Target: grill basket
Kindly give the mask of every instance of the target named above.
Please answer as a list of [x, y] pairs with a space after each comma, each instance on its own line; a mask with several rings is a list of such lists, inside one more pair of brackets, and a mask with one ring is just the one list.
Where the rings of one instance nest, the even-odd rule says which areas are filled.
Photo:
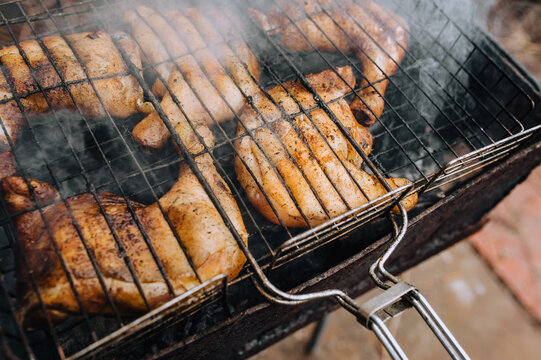
[[[367, 157], [357, 144], [356, 149], [364, 158], [364, 168], [385, 184], [385, 177], [404, 177], [414, 181], [412, 185], [390, 191], [384, 196], [316, 227], [303, 231], [269, 223], [251, 206], [236, 177], [233, 162], [237, 119], [214, 126], [216, 145], [205, 149], [237, 201], [249, 234], [249, 246], [245, 245], [179, 136], [172, 132], [172, 141], [158, 154], [144, 153], [131, 138], [131, 129], [143, 116], [135, 115], [127, 119], [117, 119], [110, 116], [97, 120], [86, 119], [81, 111], [71, 112], [56, 110], [30, 119], [24, 113], [26, 125], [15, 146], [10, 142], [20, 176], [42, 180], [57, 188], [63, 201], [78, 194], [89, 193], [97, 200], [99, 193], [106, 191], [147, 204], [157, 201], [175, 182], [180, 162], [185, 161], [189, 165], [235, 236], [248, 261], [240, 275], [232, 282], [220, 275], [138, 318], [122, 319], [111, 300], [112, 318], [83, 313], [55, 326], [49, 321], [44, 330], [27, 331], [16, 316], [16, 257], [25, 257], [15, 235], [12, 215], [2, 206], [0, 217], [0, 341], [6, 358], [103, 358], [119, 353], [136, 358], [154, 354], [163, 346], [181, 342], [190, 335], [203, 332], [216, 322], [225, 321], [231, 314], [261, 301], [260, 293], [270, 301], [292, 305], [332, 296], [376, 332], [396, 359], [405, 357], [380, 320], [413, 305], [419, 310], [454, 358], [467, 358], [421, 295], [412, 287], [399, 281], [385, 270], [385, 262], [407, 231], [408, 216], [403, 208], [399, 217], [390, 213], [406, 195], [417, 192], [421, 200], [409, 215], [418, 214], [490, 165], [510, 154], [541, 129], [535, 114], [540, 92], [537, 83], [482, 30], [463, 19], [472, 10], [466, 7], [458, 14], [449, 15], [450, 7], [436, 0], [389, 0], [380, 2], [403, 17], [409, 25], [409, 48], [395, 75], [390, 76], [383, 115], [370, 129], [374, 139], [374, 152]], [[311, 266], [321, 248], [336, 239], [359, 233], [359, 228], [373, 230], [372, 238], [366, 234], [366, 243], [389, 231], [389, 223], [394, 230], [395, 240], [383, 258], [372, 267], [371, 274], [379, 286], [396, 290], [395, 296], [362, 306], [358, 305], [343, 292], [335, 290], [312, 294], [292, 295], [280, 289], [292, 288], [278, 270], [282, 268], [294, 269], [299, 281], [315, 276], [332, 265], [333, 259]], [[39, 0], [33, 1], [12, 1], [0, 5], [0, 34], [5, 45], [17, 45], [23, 40], [101, 29], [112, 31], [125, 29], [117, 17], [134, 2], [105, 0], [76, 2]], [[310, 86], [305, 75], [346, 65], [352, 66], [357, 79], [362, 78], [361, 65], [355, 57], [341, 53], [322, 53], [315, 48], [309, 53], [292, 53], [283, 48], [269, 32], [261, 30], [245, 10], [247, 6], [266, 9], [268, 2], [234, 0], [226, 3], [240, 19], [238, 36], [246, 42], [259, 61], [262, 70], [261, 89], [266, 89], [297, 78], [313, 93], [322, 109], [336, 122], [336, 117]], [[169, 130], [174, 128], [138, 70], [119, 47], [124, 59]], [[144, 76], [154, 70], [154, 64], [143, 67]], [[132, 275], [137, 278], [126, 255], [124, 260]], [[62, 80], [60, 86], [69, 91], [70, 82]], [[383, 312], [384, 305], [392, 305], [394, 309]], [[18, 102], [30, 93], [13, 97]], [[314, 109], [301, 109], [309, 117]], [[177, 154], [175, 145], [182, 151], [182, 159]], [[344, 135], [352, 142], [351, 136], [342, 128]], [[181, 6], [197, 6], [194, 1]], [[40, 86], [38, 91], [44, 94], [47, 89]], [[397, 284], [390, 287], [383, 279]], [[100, 273], [97, 264], [93, 262], [96, 273]], [[36, 206], [42, 214], [44, 206]]]

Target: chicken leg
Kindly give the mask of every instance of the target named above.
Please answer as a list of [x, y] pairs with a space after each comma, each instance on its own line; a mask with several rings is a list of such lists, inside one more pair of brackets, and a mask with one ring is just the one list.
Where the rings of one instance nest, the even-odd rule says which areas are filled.
[[[224, 35], [233, 32], [225, 26], [231, 27], [232, 23], [225, 24], [211, 20], [216, 13], [221, 12], [222, 18], [225, 11], [211, 6], [200, 9], [190, 8], [184, 9], [182, 14], [177, 11], [168, 11], [162, 15], [145, 6], [140, 6], [135, 10], [127, 11], [126, 19], [142, 49], [163, 79], [166, 79], [170, 92], [166, 91], [161, 81], [155, 83], [153, 89], [157, 95], [163, 95], [161, 106], [167, 114], [176, 114], [169, 118], [178, 121], [185, 121], [185, 114], [190, 120], [203, 117], [209, 126], [231, 119], [241, 110], [244, 103], [244, 97], [241, 90], [246, 94], [254, 91], [244, 86], [247, 78], [259, 79], [259, 66], [255, 57], [246, 44], [240, 40], [232, 41], [231, 45], [225, 42]], [[161, 148], [170, 135], [166, 127], [160, 119], [157, 112], [152, 112], [133, 129], [133, 137], [141, 146], [155, 150]], [[173, 95], [178, 100], [183, 111], [181, 111], [174, 100]]]
[[281, 44], [289, 50], [303, 52], [316, 50], [330, 52], [354, 53], [361, 63], [363, 72], [363, 78], [358, 95], [351, 104], [351, 108], [357, 120], [365, 126], [371, 125], [381, 116], [384, 106], [384, 95], [389, 82], [388, 78], [395, 73], [404, 56], [408, 45], [407, 24], [390, 10], [382, 8], [371, 0], [362, 0], [358, 3], [347, 0], [275, 0], [276, 3], [266, 15], [254, 9], [248, 10], [263, 29], [278, 37]]
[[[241, 117], [236, 134], [241, 138], [234, 143], [239, 154], [234, 161], [238, 178], [252, 204], [269, 220], [278, 224], [280, 219], [285, 226], [298, 227], [315, 226], [347, 211], [358, 207], [387, 193], [385, 187], [373, 176], [360, 169], [362, 159], [326, 112], [318, 106], [311, 92], [298, 81], [290, 81], [283, 84], [290, 94], [280, 85], [266, 91], [282, 109], [278, 108], [264, 93], [253, 97], [253, 108], [247, 106]], [[358, 124], [343, 97], [356, 82], [350, 66], [307, 76], [308, 81], [322, 99], [327, 103], [330, 110], [367, 154], [371, 151], [372, 137], [366, 128]], [[408, 179], [392, 178], [386, 180], [393, 189], [410, 184]], [[403, 203], [409, 211], [418, 199], [415, 194], [404, 199]], [[305, 109], [311, 109], [308, 116], [302, 113], [296, 101]], [[253, 135], [248, 135], [247, 130], [251, 131]]]

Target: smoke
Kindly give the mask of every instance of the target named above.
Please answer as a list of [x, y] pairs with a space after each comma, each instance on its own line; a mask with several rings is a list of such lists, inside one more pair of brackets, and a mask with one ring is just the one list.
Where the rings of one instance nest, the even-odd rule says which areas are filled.
[[[469, 93], [472, 80], [469, 71], [474, 68], [475, 48], [479, 35], [472, 23], [485, 24], [493, 1], [468, 0], [446, 1], [416, 1], [384, 0], [381, 4], [392, 9], [409, 23], [410, 41], [408, 53], [396, 75], [391, 78], [383, 121], [370, 129], [376, 139], [374, 158], [387, 175], [407, 177], [413, 180], [427, 176], [449, 161], [483, 144], [485, 140], [471, 134], [476, 130], [464, 120], [471, 115], [476, 102]], [[145, 202], [151, 199], [146, 195], [141, 195], [134, 179], [143, 177], [136, 162], [140, 161], [150, 169], [153, 161], [162, 160], [157, 164], [166, 164], [177, 156], [171, 146], [163, 153], [152, 155], [144, 154], [131, 139], [131, 128], [142, 116], [118, 122], [116, 127], [110, 119], [90, 120], [90, 125], [75, 113], [61, 112], [63, 132], [47, 115], [36, 121], [35, 134], [48, 134], [40, 141], [41, 151], [32, 144], [32, 132], [27, 132], [26, 141], [20, 141], [17, 151], [23, 167], [28, 169], [29, 175], [51, 182], [61, 182], [63, 194], [72, 195], [87, 191], [91, 183], [101, 191], [124, 191]], [[122, 16], [139, 3], [128, 1], [113, 2], [105, 1], [100, 5], [78, 4], [74, 1], [63, 1], [63, 17], [57, 16], [57, 24], [45, 22], [34, 30], [45, 34], [55, 30], [57, 25], [65, 32], [94, 28], [104, 28], [108, 31], [122, 30], [132, 32]], [[294, 72], [267, 37], [261, 36], [261, 31], [243, 10], [243, 6], [248, 5], [264, 9], [269, 7], [268, 2], [260, 1], [249, 2], [235, 1], [227, 5], [240, 16], [229, 20], [244, 38], [268, 71], [263, 71], [263, 86], [295, 78]], [[303, 73], [321, 71], [328, 67], [327, 60], [334, 65], [343, 65], [356, 59], [335, 54], [292, 54], [284, 52]], [[151, 7], [162, 13], [172, 9], [181, 10], [188, 6], [225, 5], [222, 1], [187, 2], [162, 1], [150, 3]], [[220, 142], [234, 135], [235, 120], [212, 129]], [[22, 5], [27, 14], [44, 14], [44, 8], [29, 1]], [[170, 183], [176, 170], [170, 170], [167, 174], [151, 175], [158, 184]], [[155, 75], [147, 62], [144, 73], [149, 87], [154, 81]], [[222, 146], [220, 155], [230, 161], [233, 152], [230, 146]], [[44, 2], [51, 13], [58, 14], [57, 1]], [[20, 31], [21, 37], [29, 37], [28, 29]], [[225, 31], [220, 34], [227, 38], [232, 32]], [[43, 175], [51, 171], [55, 174], [55, 178]], [[143, 60], [148, 60], [144, 53]]]
[[[65, 110], [56, 111], [55, 114], [45, 114], [29, 118], [30, 126], [22, 130], [15, 151], [19, 167], [23, 169], [27, 177], [34, 178], [59, 186], [59, 191], [65, 198], [87, 192], [92, 188], [99, 192], [105, 191], [119, 194], [123, 192], [134, 200], [149, 204], [155, 201], [139, 169], [138, 164], [143, 167], [145, 174], [151, 183], [156, 184], [157, 196], [163, 195], [175, 180], [178, 173], [177, 153], [171, 145], [159, 154], [150, 154], [142, 152], [132, 140], [127, 127], [119, 134], [116, 128], [138, 121], [141, 116], [135, 116], [130, 119], [116, 120], [115, 125], [108, 119], [86, 120], [76, 112]], [[170, 163], [172, 166], [159, 166], [164, 163]]]
[[[483, 145], [483, 140], [471, 135], [475, 129], [464, 121], [476, 103], [468, 93], [472, 80], [468, 71], [478, 34], [470, 22], [485, 24], [493, 1], [466, 0], [448, 1], [413, 1], [386, 0], [381, 2], [405, 19], [409, 25], [410, 45], [400, 70], [391, 79], [383, 121], [370, 129], [376, 139], [374, 155], [378, 164], [387, 175], [407, 177], [413, 180], [427, 176], [458, 155], [471, 151], [474, 146]], [[90, 120], [90, 126], [75, 113], [62, 113], [64, 133], [45, 116], [38, 123], [39, 133], [48, 134], [46, 139], [40, 140], [42, 154], [27, 141], [17, 149], [25, 168], [40, 169], [28, 173], [49, 182], [54, 182], [51, 176], [43, 177], [51, 169], [62, 186], [63, 195], [72, 195], [87, 191], [89, 186], [97, 184], [97, 190], [118, 192], [126, 187], [127, 193], [144, 202], [152, 201], [148, 192], [141, 196], [140, 182], [133, 179], [142, 179], [136, 161], [142, 161], [145, 167], [152, 168], [152, 161], [159, 161], [157, 167], [171, 161], [177, 156], [171, 146], [164, 152], [152, 155], [146, 154], [131, 140], [131, 129], [143, 116], [136, 116], [127, 121], [118, 121], [119, 133], [110, 119]], [[260, 61], [263, 68], [262, 83], [265, 88], [296, 77], [292, 68], [244, 10], [247, 5], [268, 10], [268, 2], [186, 1], [171, 1], [152, 2], [149, 6], [163, 13], [172, 9], [181, 10], [189, 6], [228, 5], [238, 16], [230, 19], [241, 37], [245, 39]], [[74, 1], [62, 1], [64, 17], [58, 16], [56, 26], [51, 22], [44, 22], [34, 30], [44, 34], [54, 31], [58, 25], [64, 32], [103, 28], [110, 32], [120, 30], [133, 33], [122, 15], [135, 8], [139, 3], [130, 1], [105, 1], [99, 5], [78, 4]], [[284, 52], [303, 73], [322, 71], [329, 67], [325, 59], [334, 65], [341, 66], [356, 61], [353, 56], [346, 58], [339, 54], [296, 54]], [[234, 135], [235, 124], [234, 120], [213, 129], [219, 143]], [[170, 184], [176, 170], [174, 165], [166, 174], [154, 175], [152, 171], [146, 174], [159, 184]], [[147, 54], [143, 54], [145, 79], [150, 87], [156, 76], [148, 62]], [[44, 14], [43, 7], [30, 1], [23, 4], [27, 14]], [[219, 155], [226, 163], [231, 160], [233, 152], [231, 146], [221, 146]], [[45, 1], [50, 13], [58, 14], [57, 1]], [[29, 36], [28, 29], [19, 31], [22, 37]], [[227, 38], [232, 33], [225, 31], [220, 34]], [[75, 156], [68, 144], [75, 144]], [[163, 185], [158, 191], [162, 193], [167, 186]]]

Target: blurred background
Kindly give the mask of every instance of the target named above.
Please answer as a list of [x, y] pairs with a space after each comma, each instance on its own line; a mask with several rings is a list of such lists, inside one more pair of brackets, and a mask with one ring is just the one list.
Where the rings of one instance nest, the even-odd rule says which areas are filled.
[[[488, 222], [481, 231], [451, 248], [403, 274], [401, 278], [416, 285], [429, 301], [468, 353], [474, 359], [539, 359], [541, 352], [541, 167], [536, 169], [524, 183], [519, 186], [489, 215]], [[343, 309], [326, 317], [320, 340], [310, 352], [306, 349], [317, 324], [311, 324], [257, 355], [251, 360], [290, 359], [388, 359], [386, 352], [378, 343], [376, 337], [357, 323], [353, 317]], [[480, 11], [479, 22], [520, 62], [541, 81], [541, 1], [493, 1], [477, 0]], [[426, 326], [415, 313], [407, 312], [387, 324], [409, 357], [413, 359], [444, 359], [449, 357]], [[361, 298], [370, 297], [370, 293]]]

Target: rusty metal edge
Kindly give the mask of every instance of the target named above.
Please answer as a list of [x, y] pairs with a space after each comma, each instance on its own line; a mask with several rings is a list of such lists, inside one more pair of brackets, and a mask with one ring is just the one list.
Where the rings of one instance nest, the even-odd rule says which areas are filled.
[[195, 306], [199, 306], [215, 293], [216, 290], [221, 291], [224, 285], [225, 275], [219, 275], [182, 294], [126, 325], [114, 332], [67, 358], [70, 359], [84, 359], [96, 357], [100, 357], [109, 350], [116, 347], [121, 341], [133, 341], [137, 339], [140, 332], [143, 332], [147, 328], [157, 324], [165, 327], [171, 318], [177, 319], [188, 310]]

